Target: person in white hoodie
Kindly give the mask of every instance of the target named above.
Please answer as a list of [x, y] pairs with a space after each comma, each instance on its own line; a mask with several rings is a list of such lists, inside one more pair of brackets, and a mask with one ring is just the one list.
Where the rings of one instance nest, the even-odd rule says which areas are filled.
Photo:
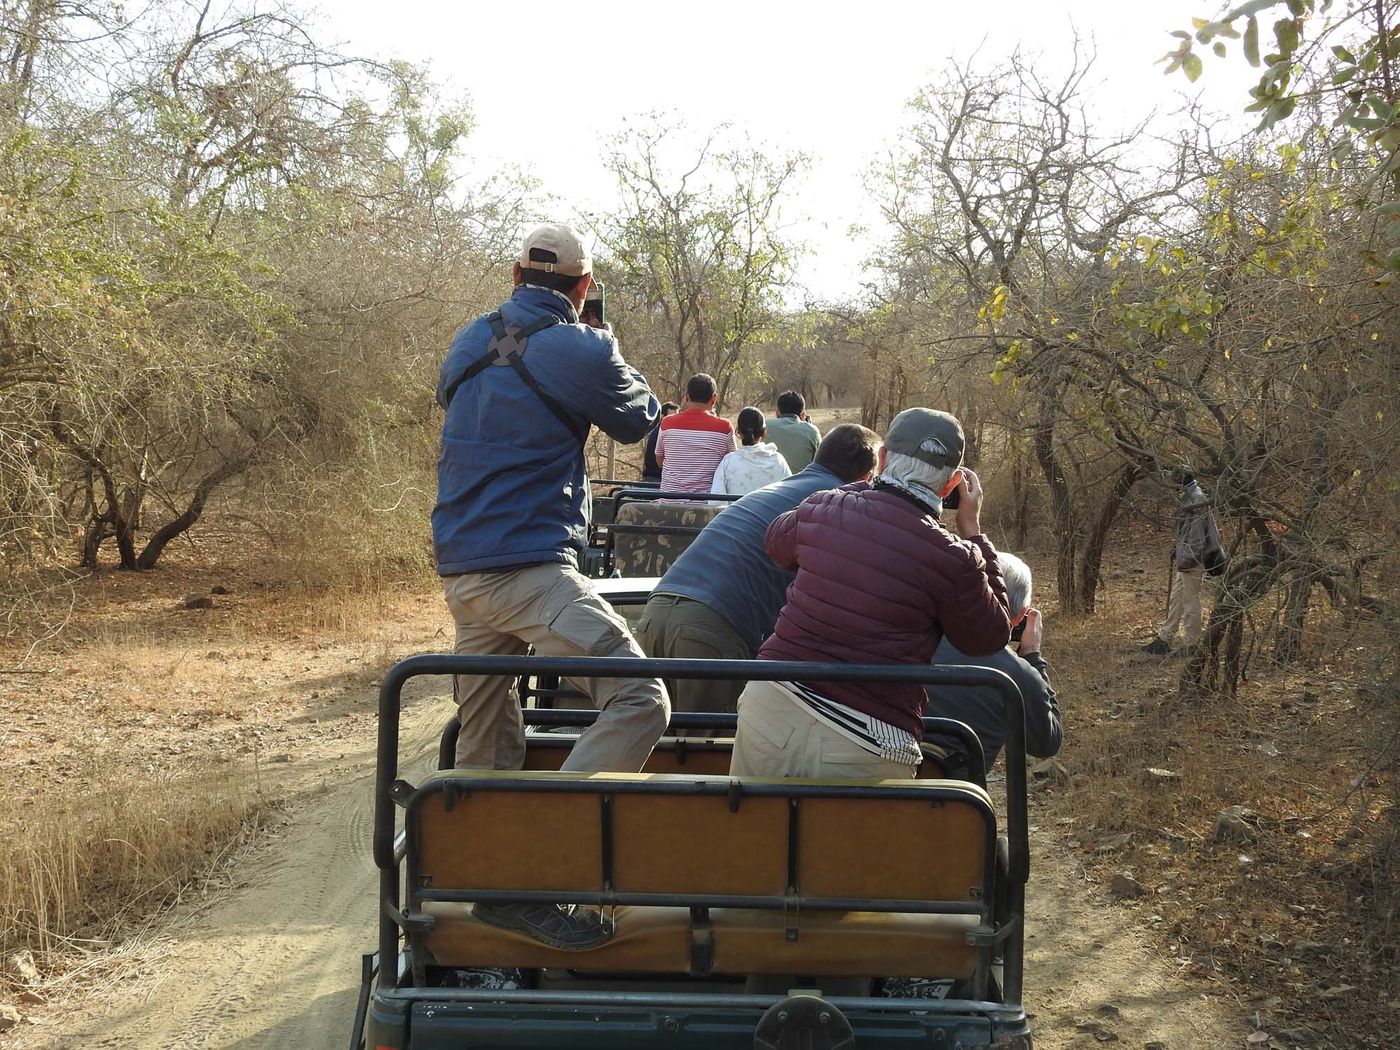
[[738, 415], [736, 429], [741, 440], [741, 447], [725, 456], [715, 471], [711, 491], [719, 494], [743, 495], [790, 476], [791, 472], [786, 460], [773, 443], [765, 441], [767, 434], [765, 417], [758, 408], [749, 406], [742, 409]]

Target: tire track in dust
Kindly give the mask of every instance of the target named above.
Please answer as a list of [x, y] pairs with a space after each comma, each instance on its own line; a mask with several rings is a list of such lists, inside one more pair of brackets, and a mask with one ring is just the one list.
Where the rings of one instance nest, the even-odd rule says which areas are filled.
[[[176, 934], [177, 946], [162, 963], [163, 978], [136, 1003], [110, 1009], [104, 1018], [62, 1038], [58, 1047], [115, 1050], [266, 1050], [291, 1046], [299, 1050], [341, 1050], [348, 1040], [360, 975], [360, 956], [374, 946], [377, 875], [371, 856], [373, 777], [368, 774], [338, 788], [297, 815], [275, 846], [255, 859], [259, 867], [250, 884], [235, 892], [192, 928]], [[404, 754], [425, 756], [412, 765], [417, 776], [430, 767], [442, 709], [428, 703], [406, 717]]]

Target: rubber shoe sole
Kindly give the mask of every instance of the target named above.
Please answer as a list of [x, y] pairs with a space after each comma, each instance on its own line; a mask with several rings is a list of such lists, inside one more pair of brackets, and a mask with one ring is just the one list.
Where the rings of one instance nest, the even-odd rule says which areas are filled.
[[539, 942], [560, 950], [571, 951], [586, 951], [600, 947], [613, 937], [612, 925], [593, 912], [569, 911], [558, 905], [528, 904], [490, 904], [478, 902], [473, 907], [473, 916], [479, 921], [499, 928], [521, 933]]

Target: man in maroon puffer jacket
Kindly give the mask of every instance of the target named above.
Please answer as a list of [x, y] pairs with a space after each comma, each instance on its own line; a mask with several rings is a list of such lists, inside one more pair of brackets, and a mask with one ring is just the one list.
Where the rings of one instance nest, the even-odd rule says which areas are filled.
[[[884, 440], [876, 480], [818, 493], [771, 523], [764, 544], [774, 563], [797, 573], [774, 631], [759, 651], [759, 659], [914, 665], [927, 663], [944, 636], [969, 657], [991, 654], [1008, 644], [1010, 629], [1007, 593], [991, 543], [981, 533], [979, 517], [982, 488], [974, 472], [960, 467], [964, 446], [963, 430], [953, 415], [916, 407], [897, 414]], [[751, 682], [742, 694], [731, 771], [733, 775], [847, 778], [900, 778], [913, 776], [921, 757], [919, 747], [926, 694], [920, 686], [849, 682]], [[938, 521], [942, 500], [961, 488], [953, 536]]]

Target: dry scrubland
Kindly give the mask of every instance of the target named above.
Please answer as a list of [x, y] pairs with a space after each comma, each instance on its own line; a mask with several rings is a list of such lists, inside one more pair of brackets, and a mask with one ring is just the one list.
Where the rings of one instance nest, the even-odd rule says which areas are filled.
[[[0, 673], [0, 774], [8, 788], [0, 799], [0, 828], [8, 847], [0, 856], [0, 952], [30, 951], [44, 974], [60, 977], [74, 967], [100, 963], [105, 953], [141, 931], [159, 908], [216, 887], [292, 796], [317, 784], [300, 777], [309, 757], [326, 761], [321, 779], [349, 771], [337, 764], [336, 741], [374, 724], [373, 707], [357, 692], [407, 652], [442, 646], [443, 636], [428, 578], [369, 591], [347, 588], [315, 589], [270, 578], [263, 551], [236, 565], [222, 564], [210, 551], [246, 549], [253, 537], [225, 531], [217, 543], [182, 550], [166, 570], [154, 574], [102, 573], [82, 582], [72, 620], [59, 638], [28, 656], [22, 673]], [[11, 668], [27, 650], [12, 646], [0, 663]], [[191, 596], [208, 597], [213, 608], [185, 609]]]
[[[326, 786], [363, 774], [375, 682], [386, 666], [407, 653], [447, 646], [447, 619], [430, 576], [385, 583], [375, 589], [320, 589], [275, 578], [252, 537], [235, 533], [181, 550], [166, 568], [152, 574], [104, 573], [85, 581], [69, 629], [23, 664], [35, 674], [0, 674], [0, 770], [10, 788], [0, 805], [0, 894], [6, 916], [3, 955], [32, 951], [39, 978], [9, 968], [0, 1002], [21, 1002], [27, 1031], [60, 1030], [65, 1011], [122, 975], [179, 902], [186, 917], [259, 862], [250, 853]], [[1181, 998], [1205, 991], [1275, 1046], [1385, 1046], [1400, 998], [1395, 955], [1395, 739], [1380, 623], [1345, 629], [1324, 619], [1310, 635], [1306, 666], [1279, 675], [1258, 658], [1235, 701], [1178, 700], [1175, 663], [1138, 652], [1160, 609], [1159, 537], [1137, 522], [1110, 560], [1103, 611], [1076, 623], [1049, 610], [1046, 650], [1066, 707], [1067, 744], [1059, 759], [1036, 777], [1032, 819], [1039, 829], [1039, 877], [1071, 878], [1179, 977]], [[1062, 1003], [1048, 1021], [1058, 1046], [1127, 1028], [1112, 1001], [1075, 1028]], [[1084, 946], [1083, 972], [1123, 966], [1103, 936]], [[1037, 984], [1034, 964], [1028, 979], [1032, 999], [1053, 1004], [1066, 989]], [[212, 596], [213, 608], [186, 610], [193, 594]], [[1229, 806], [1245, 807], [1236, 820], [1217, 818]]]

